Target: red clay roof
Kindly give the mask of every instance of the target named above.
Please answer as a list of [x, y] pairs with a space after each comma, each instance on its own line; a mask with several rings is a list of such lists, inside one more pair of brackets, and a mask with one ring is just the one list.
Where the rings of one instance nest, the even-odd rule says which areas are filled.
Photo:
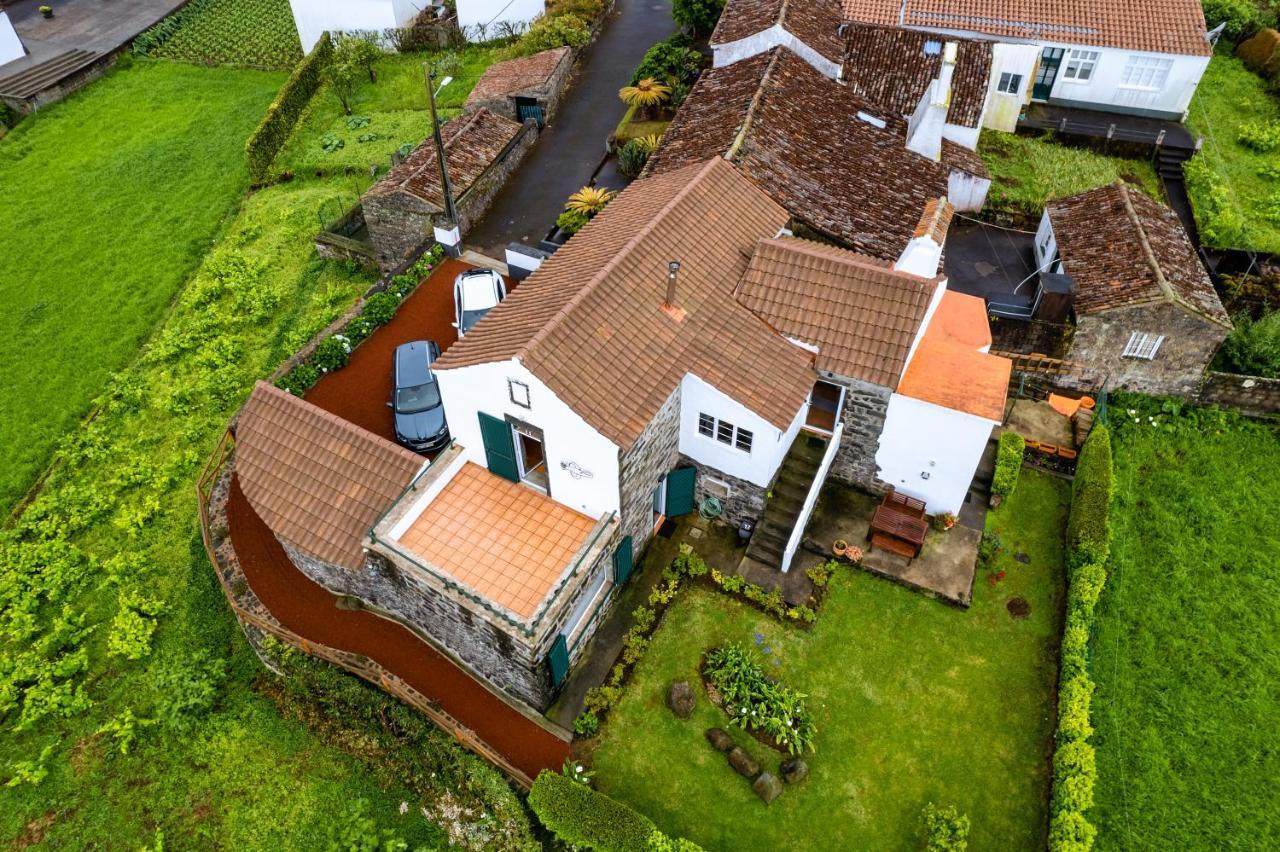
[[838, 30], [842, 15], [840, 0], [728, 0], [709, 41], [712, 46], [727, 44], [767, 30], [777, 24], [831, 62], [839, 64], [843, 50]]
[[[648, 163], [650, 173], [657, 174], [717, 155], [737, 164], [753, 181], [812, 228], [866, 255], [895, 261], [910, 240], [926, 204], [946, 194], [952, 166], [986, 176], [975, 154], [944, 141], [942, 163], [936, 162], [906, 149], [906, 122], [899, 116], [870, 104], [784, 48], [775, 49], [702, 74]], [[884, 128], [858, 117], [860, 112], [884, 123]]]
[[362, 542], [377, 518], [392, 505], [425, 462], [419, 456], [269, 384], [259, 381], [238, 417], [235, 432], [236, 441], [235, 468], [243, 492], [260, 517], [282, 541], [320, 560], [351, 569], [363, 568]]
[[948, 290], [943, 295], [897, 388], [902, 395], [994, 421], [1001, 421], [1013, 364], [1008, 359], [978, 351], [992, 343], [984, 299]]
[[939, 280], [926, 279], [893, 270], [887, 263], [839, 248], [799, 239], [760, 240], [738, 290], [738, 299], [782, 334], [818, 347], [817, 368], [894, 389]]
[[[482, 108], [472, 113], [458, 116], [445, 122], [441, 129], [451, 184], [456, 198], [466, 192], [523, 129], [519, 123]], [[439, 167], [433, 140], [429, 136], [398, 165], [394, 167], [367, 192], [371, 195], [388, 194], [397, 191], [406, 191], [442, 209], [443, 197], [440, 186]]]
[[1205, 36], [1205, 23], [1199, 0], [1145, 0], [1141, 3], [1112, 0], [842, 0], [845, 20], [867, 23], [984, 34], [1029, 40], [1178, 54], [1209, 55], [1212, 50]]
[[467, 104], [498, 96], [512, 95], [545, 85], [558, 67], [572, 52], [570, 47], [561, 47], [497, 63], [488, 67], [478, 80], [467, 99]]
[[915, 110], [932, 81], [940, 76], [942, 65], [942, 46], [944, 42], [956, 42], [957, 58], [951, 86], [951, 96], [946, 123], [977, 128], [985, 101], [992, 62], [991, 42], [938, 35], [898, 27], [852, 24], [846, 26], [843, 79], [853, 92], [900, 115], [909, 115]]
[[1173, 303], [1229, 328], [1230, 321], [1188, 235], [1174, 212], [1139, 190], [1119, 182], [1047, 204], [1047, 210], [1066, 273], [1075, 281], [1074, 308], [1079, 315], [1164, 301]]
[[[439, 371], [516, 358], [598, 431], [624, 449], [631, 446], [687, 373], [695, 374], [781, 429], [786, 429], [809, 394], [814, 378], [811, 354], [785, 341], [734, 299], [733, 293], [758, 239], [776, 234], [787, 222], [787, 213], [729, 164], [716, 158], [633, 183], [434, 365]], [[663, 309], [669, 260], [681, 261], [675, 305], [685, 313], [679, 320]]]

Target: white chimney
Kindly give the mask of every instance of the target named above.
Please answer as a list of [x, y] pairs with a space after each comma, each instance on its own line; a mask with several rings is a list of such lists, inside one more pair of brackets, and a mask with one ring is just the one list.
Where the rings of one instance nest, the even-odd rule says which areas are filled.
[[959, 46], [954, 42], [947, 42], [944, 46], [939, 76], [930, 83], [915, 110], [908, 121], [907, 141], [906, 145], [908, 149], [936, 161], [940, 159], [944, 128], [951, 98], [951, 89]]

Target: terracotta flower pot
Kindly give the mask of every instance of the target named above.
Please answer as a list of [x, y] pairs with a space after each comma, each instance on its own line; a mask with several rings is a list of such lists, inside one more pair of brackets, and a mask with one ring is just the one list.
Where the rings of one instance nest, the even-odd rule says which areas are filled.
[[837, 539], [833, 544], [833, 551], [834, 555], [839, 557], [845, 555], [848, 549], [848, 545], [846, 541], [842, 539]]

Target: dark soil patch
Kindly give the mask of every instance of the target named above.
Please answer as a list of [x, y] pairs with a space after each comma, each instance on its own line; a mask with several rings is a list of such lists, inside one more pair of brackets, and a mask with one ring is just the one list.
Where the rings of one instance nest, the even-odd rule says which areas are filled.
[[1021, 596], [1014, 596], [1007, 601], [1006, 607], [1011, 616], [1016, 619], [1025, 619], [1031, 614], [1031, 607], [1028, 601]]
[[56, 820], [56, 815], [54, 811], [48, 811], [40, 817], [27, 823], [23, 831], [13, 842], [11, 846], [12, 849], [24, 849], [39, 844], [43, 841], [45, 833], [53, 824]]

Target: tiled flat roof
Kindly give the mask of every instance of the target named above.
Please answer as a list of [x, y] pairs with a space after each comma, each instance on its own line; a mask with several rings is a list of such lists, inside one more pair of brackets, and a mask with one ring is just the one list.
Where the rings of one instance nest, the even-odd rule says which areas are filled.
[[526, 619], [531, 618], [595, 528], [597, 522], [530, 488], [498, 477], [476, 464], [467, 461], [399, 538], [400, 545], [487, 599]]

